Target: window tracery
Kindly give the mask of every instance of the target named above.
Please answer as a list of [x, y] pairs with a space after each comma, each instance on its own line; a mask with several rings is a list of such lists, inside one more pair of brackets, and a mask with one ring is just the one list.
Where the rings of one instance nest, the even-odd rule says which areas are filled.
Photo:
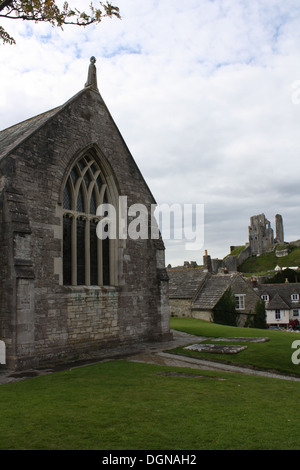
[[88, 153], [76, 161], [69, 173], [65, 185], [62, 198], [63, 214], [63, 285], [110, 285], [110, 239], [101, 240], [97, 237], [96, 228], [100, 218], [96, 216], [97, 207], [104, 202], [109, 200], [108, 187], [99, 165], [91, 153]]

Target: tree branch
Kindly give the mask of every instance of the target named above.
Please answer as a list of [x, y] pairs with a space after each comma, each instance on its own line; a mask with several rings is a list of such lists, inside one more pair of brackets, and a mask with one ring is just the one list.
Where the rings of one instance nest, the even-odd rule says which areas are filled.
[[[93, 23], [100, 23], [104, 17], [114, 17], [121, 18], [118, 7], [114, 6], [108, 1], [104, 2], [100, 1], [100, 8], [95, 8], [92, 3], [89, 5], [90, 10], [89, 14], [80, 11], [76, 9], [71, 9], [66, 1], [65, 1], [61, 10], [56, 4], [56, 0], [0, 0], [0, 12], [7, 9], [0, 17], [11, 19], [19, 19], [38, 22], [48, 22], [53, 26], [73, 25], [82, 26], [87, 26]], [[15, 42], [1, 26], [0, 31], [0, 39], [11, 44]]]
[[13, 0], [5, 0], [1, 2], [0, 5], [0, 11], [1, 11], [5, 8], [9, 6], [13, 3]]

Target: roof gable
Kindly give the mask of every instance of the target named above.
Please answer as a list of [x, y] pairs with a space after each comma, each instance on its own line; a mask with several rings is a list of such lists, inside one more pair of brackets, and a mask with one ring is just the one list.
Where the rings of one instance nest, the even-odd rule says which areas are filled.
[[268, 310], [285, 309], [289, 309], [289, 306], [282, 298], [277, 292], [269, 303], [268, 302], [267, 308]]
[[[46, 112], [15, 125], [0, 132], [0, 163], [13, 152], [20, 152], [21, 146], [25, 145], [26, 141], [39, 135], [39, 133], [44, 133], [43, 139], [46, 144], [48, 129], [52, 128], [50, 132], [50, 140], [56, 142], [56, 124], [66, 123], [69, 118], [73, 126], [75, 122], [80, 132], [83, 124], [90, 126], [90, 130], [84, 134], [84, 139], [80, 138], [76, 135], [74, 139], [69, 140], [71, 144], [73, 155], [81, 151], [92, 144], [98, 145], [102, 152], [106, 144], [105, 132], [109, 132], [110, 140], [120, 142], [119, 149], [121, 153], [114, 153], [112, 145], [109, 149], [109, 155], [104, 152], [107, 160], [114, 169], [115, 174], [119, 167], [121, 172], [120, 157], [124, 159], [125, 164], [127, 168], [131, 167], [130, 172], [136, 180], [140, 181], [144, 187], [139, 189], [151, 204], [156, 204], [155, 199], [128, 147], [102, 97], [99, 91], [88, 85], [62, 105]], [[97, 143], [101, 141], [100, 145]]]

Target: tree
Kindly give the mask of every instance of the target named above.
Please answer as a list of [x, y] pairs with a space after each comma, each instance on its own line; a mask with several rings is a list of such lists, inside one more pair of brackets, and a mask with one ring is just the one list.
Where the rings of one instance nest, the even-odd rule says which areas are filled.
[[[72, 9], [66, 1], [61, 8], [57, 7], [56, 0], [0, 0], [0, 17], [14, 20], [18, 19], [39, 22], [47, 22], [54, 26], [63, 27], [63, 25], [68, 25], [87, 26], [94, 23], [100, 23], [104, 17], [114, 17], [121, 18], [118, 7], [113, 5], [109, 2], [99, 2], [99, 8], [95, 8], [91, 2], [88, 14], [84, 11], [80, 11], [76, 8]], [[0, 28], [0, 38], [4, 43], [15, 44], [14, 38], [9, 35], [1, 25]]]
[[264, 281], [264, 284], [270, 284], [285, 283], [287, 278], [289, 283], [295, 283], [299, 282], [300, 277], [298, 272], [290, 268], [287, 268], [287, 269], [280, 271], [273, 276], [273, 277], [269, 278]]
[[225, 291], [225, 292], [213, 309], [213, 322], [220, 324], [235, 326], [237, 325], [237, 314], [235, 306], [235, 297], [230, 287]]
[[256, 304], [254, 313], [253, 322], [251, 326], [254, 328], [266, 329], [267, 327], [266, 317], [265, 302], [261, 299], [259, 299]]

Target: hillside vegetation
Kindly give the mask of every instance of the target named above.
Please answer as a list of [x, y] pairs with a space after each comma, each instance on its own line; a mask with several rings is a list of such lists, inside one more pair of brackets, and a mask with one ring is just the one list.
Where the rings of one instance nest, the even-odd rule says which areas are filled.
[[253, 256], [247, 259], [239, 268], [239, 272], [262, 274], [267, 273], [274, 270], [277, 265], [280, 267], [300, 267], [300, 247], [292, 245], [285, 246], [289, 249], [289, 254], [285, 256], [281, 257], [276, 256], [275, 250], [269, 253], [266, 253], [259, 256]]

